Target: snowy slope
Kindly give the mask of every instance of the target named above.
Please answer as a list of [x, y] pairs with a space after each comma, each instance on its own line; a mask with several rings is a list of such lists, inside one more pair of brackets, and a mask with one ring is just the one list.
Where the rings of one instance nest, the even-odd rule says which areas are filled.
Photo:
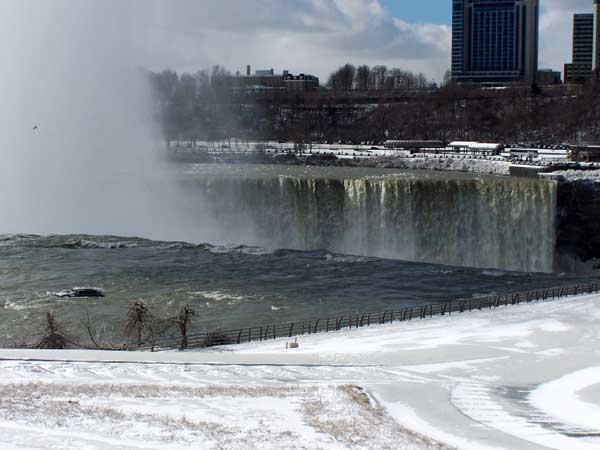
[[600, 296], [585, 296], [552, 303], [524, 305], [446, 317], [301, 338], [298, 350], [286, 350], [284, 340], [196, 352], [139, 353], [0, 351], [0, 449], [184, 449], [188, 448], [215, 449], [445, 449], [600, 449]]

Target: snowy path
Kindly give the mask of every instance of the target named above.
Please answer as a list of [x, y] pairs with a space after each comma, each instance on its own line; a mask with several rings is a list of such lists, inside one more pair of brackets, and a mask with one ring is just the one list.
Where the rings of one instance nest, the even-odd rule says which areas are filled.
[[286, 350], [283, 340], [196, 352], [139, 353], [0, 351], [0, 435], [0, 448], [21, 449], [237, 448], [445, 449], [419, 436], [424, 435], [447, 446], [468, 450], [502, 449], [513, 450], [567, 449], [572, 450], [600, 449], [600, 296], [587, 296], [552, 303], [526, 305], [406, 323], [301, 338], [298, 350]]

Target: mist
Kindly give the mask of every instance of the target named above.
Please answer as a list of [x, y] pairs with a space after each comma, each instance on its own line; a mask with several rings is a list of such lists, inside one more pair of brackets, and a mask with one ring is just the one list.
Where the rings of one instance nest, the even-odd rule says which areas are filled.
[[0, 74], [2, 101], [0, 108], [0, 233], [89, 234], [139, 236], [156, 239], [178, 239], [201, 240], [201, 230], [183, 220], [176, 203], [182, 201], [176, 184], [171, 178], [163, 156], [164, 141], [151, 117], [150, 91], [137, 64], [135, 42], [141, 38], [133, 35], [135, 14], [133, 3], [113, 0], [63, 0], [41, 1], [3, 0], [0, 6], [0, 49], [3, 59], [3, 69]]

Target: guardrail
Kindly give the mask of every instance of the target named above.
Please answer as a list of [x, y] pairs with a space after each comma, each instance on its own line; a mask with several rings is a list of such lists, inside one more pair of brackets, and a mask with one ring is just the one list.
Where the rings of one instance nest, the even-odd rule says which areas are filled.
[[553, 300], [571, 296], [596, 293], [600, 292], [600, 282], [564, 287], [547, 288], [479, 298], [456, 300], [401, 309], [338, 316], [333, 318], [307, 320], [226, 330], [219, 330], [187, 335], [187, 344], [182, 345], [182, 337], [159, 338], [151, 342], [147, 342], [139, 346], [130, 347], [129, 350], [147, 350], [154, 351], [158, 350], [203, 348], [271, 340], [338, 331], [349, 329], [416, 320], [494, 308], [519, 304]]

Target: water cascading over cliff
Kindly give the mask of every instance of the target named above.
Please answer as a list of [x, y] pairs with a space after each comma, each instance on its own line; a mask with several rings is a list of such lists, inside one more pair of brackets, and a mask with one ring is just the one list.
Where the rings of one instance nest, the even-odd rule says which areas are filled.
[[554, 261], [556, 186], [553, 182], [495, 177], [477, 177], [452, 174], [402, 174], [392, 176], [337, 178], [296, 176], [237, 177], [205, 176], [198, 182], [213, 220], [218, 224], [216, 240], [298, 250], [325, 249], [335, 252], [464, 266], [547, 272], [553, 271]]

